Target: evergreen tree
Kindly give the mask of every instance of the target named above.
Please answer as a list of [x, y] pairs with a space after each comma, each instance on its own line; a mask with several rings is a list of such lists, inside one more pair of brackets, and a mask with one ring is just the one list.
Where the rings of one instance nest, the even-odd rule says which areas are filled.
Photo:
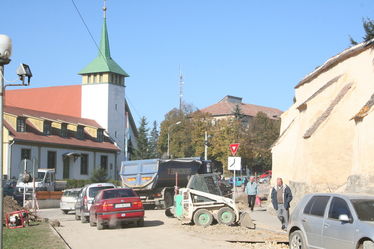
[[159, 156], [158, 150], [157, 147], [159, 136], [158, 126], [156, 121], [153, 122], [153, 127], [150, 133], [149, 142], [149, 154], [150, 158], [158, 158]]
[[148, 123], [146, 119], [147, 118], [143, 116], [140, 121], [140, 125], [138, 129], [138, 137], [136, 155], [136, 159], [148, 159], [150, 155], [149, 147], [148, 134], [149, 130], [148, 127]]
[[[365, 20], [364, 18], [362, 22], [365, 33], [364, 37], [363, 38], [363, 42], [366, 42], [374, 38], [374, 21], [369, 18], [366, 18]], [[359, 43], [356, 41], [351, 37], [350, 37], [350, 41], [351, 45], [356, 45]]]

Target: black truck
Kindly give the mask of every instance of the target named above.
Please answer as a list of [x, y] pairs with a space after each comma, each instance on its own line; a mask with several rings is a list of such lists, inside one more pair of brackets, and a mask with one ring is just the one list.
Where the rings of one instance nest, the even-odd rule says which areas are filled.
[[145, 205], [147, 205], [165, 208], [173, 205], [174, 195], [176, 186], [179, 188], [186, 187], [191, 175], [198, 174], [212, 173], [212, 165], [211, 161], [205, 161], [198, 158], [181, 158], [179, 159], [152, 159], [144, 160], [124, 161], [121, 165], [120, 176], [122, 180], [122, 185], [133, 189], [138, 194]]

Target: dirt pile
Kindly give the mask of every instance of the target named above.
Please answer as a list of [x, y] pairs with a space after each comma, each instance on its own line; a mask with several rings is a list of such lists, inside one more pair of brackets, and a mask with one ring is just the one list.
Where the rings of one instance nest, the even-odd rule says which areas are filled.
[[21, 210], [22, 208], [17, 202], [16, 200], [12, 199], [13, 198], [9, 196], [5, 196], [3, 200], [4, 206], [4, 210], [3, 208], [4, 214], [7, 213], [15, 211]]

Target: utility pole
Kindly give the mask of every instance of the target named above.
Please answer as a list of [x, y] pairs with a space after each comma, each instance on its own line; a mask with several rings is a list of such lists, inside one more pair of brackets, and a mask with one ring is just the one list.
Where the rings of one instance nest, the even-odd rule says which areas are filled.
[[4, 85], [4, 65], [9, 64], [12, 50], [12, 44], [11, 40], [8, 36], [4, 35], [0, 35], [0, 92], [0, 223], [0, 249], [4, 248], [3, 247], [3, 107]]
[[205, 132], [205, 139], [204, 143], [205, 147], [204, 150], [205, 148], [204, 153], [204, 160], [207, 161], [208, 159], [208, 134], [206, 130]]

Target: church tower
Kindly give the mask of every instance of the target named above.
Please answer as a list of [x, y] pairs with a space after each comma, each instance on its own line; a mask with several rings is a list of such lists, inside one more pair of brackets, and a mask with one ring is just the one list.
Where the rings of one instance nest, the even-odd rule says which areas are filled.
[[107, 130], [110, 136], [117, 144], [120, 148], [121, 152], [117, 159], [117, 169], [120, 163], [124, 158], [125, 136], [125, 79], [130, 76], [111, 58], [108, 34], [106, 20], [106, 6], [104, 0], [104, 17], [101, 35], [100, 47], [96, 58], [77, 74], [82, 75], [82, 90], [81, 117], [96, 120], [103, 128]]

